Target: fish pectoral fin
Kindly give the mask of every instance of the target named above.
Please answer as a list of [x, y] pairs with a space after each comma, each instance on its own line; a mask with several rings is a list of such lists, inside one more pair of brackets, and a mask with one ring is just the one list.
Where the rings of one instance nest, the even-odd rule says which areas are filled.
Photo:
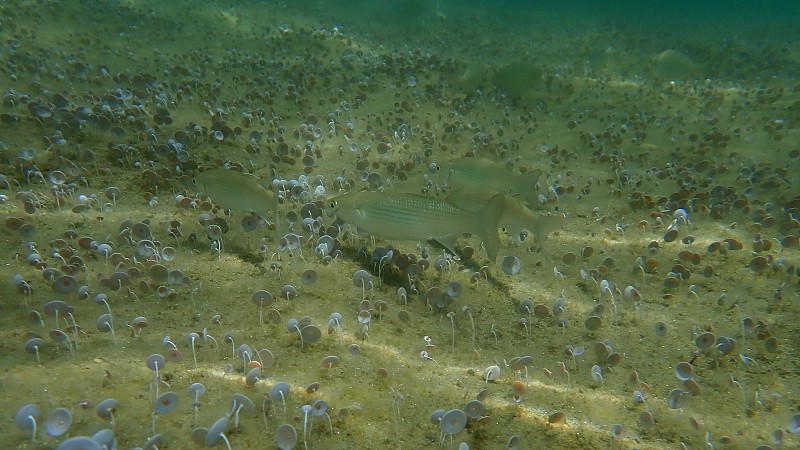
[[253, 213], [265, 222], [270, 223], [269, 219], [269, 215], [267, 211], [263, 210], [259, 211], [253, 211]]
[[498, 230], [499, 221], [503, 214], [505, 205], [504, 194], [495, 194], [483, 210], [479, 214], [479, 228], [478, 233], [484, 244], [490, 260], [494, 262], [500, 247], [500, 240]]
[[445, 198], [446, 201], [450, 202], [455, 204], [458, 199], [462, 198], [466, 191], [465, 186], [457, 186], [459, 187], [450, 190], [447, 194]]
[[456, 235], [448, 235], [446, 236], [432, 237], [429, 239], [438, 243], [453, 255], [456, 255], [455, 249], [457, 237]]
[[358, 217], [363, 219], [364, 218], [366, 217], [364, 209], [356, 208], [355, 207], [354, 212]]

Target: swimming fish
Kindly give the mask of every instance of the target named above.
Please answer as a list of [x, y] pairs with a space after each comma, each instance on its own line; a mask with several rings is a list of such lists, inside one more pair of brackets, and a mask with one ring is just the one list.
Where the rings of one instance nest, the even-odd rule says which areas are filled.
[[478, 187], [502, 193], [518, 194], [533, 205], [537, 201], [536, 186], [541, 175], [541, 170], [534, 170], [524, 173], [515, 172], [508, 169], [504, 163], [494, 162], [487, 159], [474, 157], [466, 157], [450, 161], [446, 164], [448, 171], [448, 184], [453, 190], [465, 186]]
[[433, 239], [445, 244], [460, 233], [471, 233], [477, 235], [483, 242], [491, 260], [495, 261], [500, 245], [498, 223], [503, 211], [504, 202], [501, 195], [490, 198], [479, 211], [466, 211], [444, 200], [406, 193], [359, 192], [343, 194], [329, 200], [329, 206], [338, 218], [371, 234], [385, 239], [425, 241]]
[[196, 187], [213, 201], [225, 208], [242, 211], [251, 211], [267, 222], [267, 211], [277, 211], [277, 196], [262, 185], [260, 179], [252, 175], [243, 174], [234, 170], [218, 169], [211, 169], [200, 173], [195, 178]]
[[[525, 206], [519, 198], [504, 194], [498, 194], [504, 197], [504, 206], [502, 215], [497, 226], [504, 228], [515, 242], [519, 245], [521, 231], [527, 231], [536, 238], [540, 246], [548, 234], [566, 224], [566, 219], [562, 214], [547, 216], [535, 213]], [[493, 190], [468, 186], [464, 186], [453, 191], [447, 196], [446, 200], [459, 208], [475, 212], [483, 209], [498, 193]]]

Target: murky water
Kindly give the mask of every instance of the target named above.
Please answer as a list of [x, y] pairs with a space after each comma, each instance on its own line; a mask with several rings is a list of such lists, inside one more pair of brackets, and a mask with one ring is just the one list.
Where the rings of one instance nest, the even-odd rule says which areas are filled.
[[[773, 448], [798, 445], [798, 240], [798, 52], [795, 26], [766, 16], [750, 23], [732, 10], [700, 29], [692, 20], [672, 26], [577, 11], [488, 10], [473, 4], [399, 2], [355, 5], [130, 1], [118, 2], [5, 1], [0, 7], [2, 105], [0, 111], [2, 248], [0, 448], [55, 448], [70, 437], [89, 436], [118, 448], [225, 448], [289, 448], [294, 430], [295, 448], [486, 448]], [[500, 232], [501, 249], [493, 263], [476, 236], [456, 236], [454, 256], [436, 242], [387, 241], [330, 217], [328, 199], [363, 190], [421, 194], [445, 200], [452, 194], [448, 163], [466, 155], [506, 164], [509, 179], [541, 169], [537, 192], [520, 192], [535, 216], [565, 216], [567, 220], [542, 243]], [[280, 197], [280, 221], [217, 206], [196, 191], [194, 176], [220, 166], [254, 175]]]

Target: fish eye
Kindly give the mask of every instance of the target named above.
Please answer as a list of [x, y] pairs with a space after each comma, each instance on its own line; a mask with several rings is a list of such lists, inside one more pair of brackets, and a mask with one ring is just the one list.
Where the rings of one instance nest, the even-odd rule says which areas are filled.
[[336, 201], [332, 201], [329, 203], [329, 207], [333, 209], [335, 209], [337, 207], [337, 203]]

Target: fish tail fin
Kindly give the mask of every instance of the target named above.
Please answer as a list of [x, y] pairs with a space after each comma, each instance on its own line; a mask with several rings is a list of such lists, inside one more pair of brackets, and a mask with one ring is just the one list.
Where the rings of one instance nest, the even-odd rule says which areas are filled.
[[537, 169], [521, 174], [517, 181], [516, 186], [513, 186], [512, 191], [520, 194], [524, 199], [532, 204], [535, 204], [537, 200], [537, 186], [543, 170]]
[[500, 246], [500, 241], [498, 229], [498, 224], [504, 210], [505, 200], [503, 194], [496, 194], [479, 213], [479, 227], [478, 234], [484, 243], [488, 255], [491, 261], [495, 262]]

